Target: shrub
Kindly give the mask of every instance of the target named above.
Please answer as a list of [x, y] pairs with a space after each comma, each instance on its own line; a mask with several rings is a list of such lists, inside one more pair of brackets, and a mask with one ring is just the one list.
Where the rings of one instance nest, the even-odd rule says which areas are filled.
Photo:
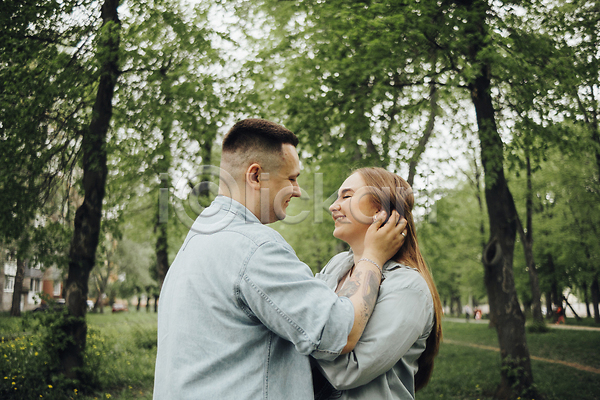
[[103, 361], [102, 352], [98, 350], [102, 345], [102, 339], [93, 332], [88, 332], [87, 338], [88, 342], [84, 356], [85, 366], [82, 372], [82, 381], [66, 379], [60, 372], [61, 368], [58, 352], [66, 343], [67, 339], [61, 327], [75, 317], [69, 316], [66, 308], [50, 308], [42, 312], [27, 313], [22, 320], [22, 335], [15, 337], [3, 337], [0, 346], [0, 399], [28, 400], [36, 398], [63, 400], [77, 395], [81, 392], [95, 390], [99, 384], [98, 367]]
[[144, 329], [140, 327], [133, 328], [133, 335], [135, 344], [137, 348], [151, 350], [157, 346], [157, 329]]
[[545, 333], [549, 332], [550, 328], [547, 326], [545, 322], [532, 321], [531, 323], [527, 325], [527, 331], [530, 333]]

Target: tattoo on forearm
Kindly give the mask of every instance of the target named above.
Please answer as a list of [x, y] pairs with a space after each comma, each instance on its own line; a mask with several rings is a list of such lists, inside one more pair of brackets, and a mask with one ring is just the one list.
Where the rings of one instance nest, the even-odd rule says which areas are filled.
[[343, 297], [351, 297], [359, 291], [360, 287], [360, 280], [361, 272], [357, 272], [353, 278], [347, 279], [342, 288], [338, 293], [338, 296]]
[[367, 274], [364, 284], [361, 288], [361, 277], [363, 272], [357, 271], [353, 277], [345, 282], [342, 288], [338, 293], [339, 296], [350, 297], [357, 293], [361, 292], [363, 303], [362, 312], [361, 314], [367, 319], [371, 316], [372, 310], [377, 298], [379, 289], [379, 281], [376, 275], [373, 271], [364, 272]]
[[375, 273], [369, 270], [367, 273], [366, 285], [364, 288], [364, 292], [363, 297], [366, 303], [370, 304], [374, 304], [377, 298], [379, 290], [379, 281], [377, 278]]
[[363, 289], [363, 298], [364, 304], [363, 313], [364, 317], [368, 319], [371, 314], [378, 295], [379, 287], [379, 282], [374, 272], [368, 270], [367, 275], [366, 284]]

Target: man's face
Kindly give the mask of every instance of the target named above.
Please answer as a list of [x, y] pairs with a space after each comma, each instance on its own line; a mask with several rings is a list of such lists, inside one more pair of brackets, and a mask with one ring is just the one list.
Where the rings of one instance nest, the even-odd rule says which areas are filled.
[[[282, 153], [279, 157], [279, 167], [268, 172], [268, 178], [264, 173], [261, 182], [261, 219], [263, 223], [271, 223], [286, 218], [286, 210], [292, 197], [301, 197], [301, 192], [297, 180], [300, 173], [299, 158], [295, 147], [290, 144], [282, 144]], [[264, 201], [268, 201], [267, 205]], [[268, 218], [264, 217], [268, 214]]]

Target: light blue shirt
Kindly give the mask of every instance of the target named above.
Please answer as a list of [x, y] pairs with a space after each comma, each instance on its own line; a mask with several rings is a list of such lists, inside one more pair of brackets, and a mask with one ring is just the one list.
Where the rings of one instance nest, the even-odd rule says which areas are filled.
[[[360, 339], [352, 352], [340, 356], [332, 361], [319, 359], [319, 365], [326, 377], [336, 389], [342, 390], [342, 400], [414, 400], [414, 376], [418, 369], [418, 359], [424, 350], [434, 322], [434, 312], [433, 301], [426, 281], [417, 270], [393, 261], [388, 261], [383, 267], [384, 274], [375, 308]], [[345, 252], [334, 256], [317, 277], [327, 282], [330, 288], [335, 289], [339, 281], [355, 263], [352, 252]]]
[[158, 349], [155, 374], [154, 400], [183, 400], [188, 399], [231, 400], [294, 400], [313, 399], [313, 393], [309, 357], [333, 360], [345, 346], [354, 318], [353, 306], [347, 298], [338, 296], [323, 282], [314, 278], [309, 267], [300, 261], [291, 247], [276, 231], [264, 225], [241, 204], [227, 197], [219, 196], [195, 221], [167, 274], [160, 295], [158, 318]]

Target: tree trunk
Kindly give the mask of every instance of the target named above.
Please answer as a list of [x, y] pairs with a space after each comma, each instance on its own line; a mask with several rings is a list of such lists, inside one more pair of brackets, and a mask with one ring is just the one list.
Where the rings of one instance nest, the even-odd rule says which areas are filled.
[[[169, 170], [171, 167], [171, 134], [173, 122], [168, 109], [161, 121], [162, 141], [160, 148], [160, 153], [162, 157], [157, 161], [156, 165], [160, 178], [160, 183], [159, 196], [154, 231], [157, 235], [155, 246], [155, 252], [157, 264], [157, 273], [159, 281], [159, 289], [161, 289], [169, 267], [168, 258], [168, 217], [168, 213], [169, 183]], [[170, 60], [161, 68], [160, 73], [162, 78], [161, 87], [165, 104], [168, 108], [172, 102], [172, 82], [168, 74], [170, 66]]]
[[102, 202], [104, 197], [107, 172], [106, 138], [112, 114], [112, 99], [119, 72], [117, 63], [118, 59], [120, 26], [117, 9], [120, 0], [104, 0], [101, 12], [103, 22], [98, 45], [98, 55], [100, 63], [100, 79], [89, 128], [83, 132], [82, 148], [84, 201], [77, 210], [74, 221], [74, 231], [70, 249], [68, 275], [66, 285], [66, 304], [71, 318], [62, 326], [67, 338], [58, 351], [64, 376], [69, 379], [80, 379], [79, 371], [83, 364], [83, 354], [86, 343], [87, 326], [85, 320], [89, 275], [94, 266], [102, 216]]
[[[498, 133], [490, 90], [490, 66], [483, 63], [475, 81], [469, 85], [471, 96], [476, 112], [481, 150], [481, 156], [485, 177], [485, 195], [490, 226], [490, 238], [484, 251], [482, 259], [485, 271], [485, 280], [490, 306], [490, 318], [497, 331], [502, 362], [501, 381], [495, 396], [500, 399], [513, 399], [517, 397], [538, 398], [533, 382], [530, 357], [525, 334], [525, 319], [519, 304], [515, 287], [513, 271], [513, 260], [517, 223], [517, 214], [513, 198], [508, 188], [503, 169], [503, 143]], [[474, 64], [480, 62], [476, 59], [479, 48], [472, 54], [475, 58], [471, 60]], [[479, 16], [481, 25], [485, 20], [485, 16]], [[480, 29], [484, 32], [486, 27], [479, 25]]]
[[586, 283], [585, 281], [581, 283], [581, 285], [584, 295], [584, 301], [586, 309], [586, 312], [587, 318], [591, 318], [592, 316], [589, 303], [590, 303], [589, 298], [587, 281]]
[[551, 283], [550, 292], [551, 296], [552, 306], [551, 316], [554, 317], [554, 310], [556, 310], [560, 307], [562, 307], [562, 294], [560, 294], [558, 287], [558, 282], [555, 269], [552, 255], [548, 255], [548, 265], [551, 278]]
[[[169, 267], [168, 258], [168, 242], [167, 221], [161, 221], [160, 214], [161, 216], [161, 207], [169, 206], [162, 204], [159, 196], [159, 204], [157, 208], [155, 231], [157, 235], [155, 247], [155, 251], [157, 263], [157, 269], [159, 281], [159, 286], [161, 289]], [[168, 174], [161, 174], [161, 187], [168, 187], [168, 181], [166, 175]]]
[[591, 284], [591, 291], [592, 303], [594, 311], [594, 317], [595, 323], [600, 324], [600, 312], [599, 308], [600, 296], [600, 290], [598, 280], [598, 275], [595, 275], [593, 280]]
[[539, 284], [539, 279], [533, 256], [533, 224], [532, 220], [533, 212], [533, 198], [531, 164], [529, 154], [526, 157], [527, 182], [526, 201], [526, 232], [518, 218], [518, 229], [523, 245], [527, 270], [529, 274], [532, 297], [532, 302], [531, 307], [534, 322], [540, 325], [544, 325], [544, 321], [541, 308], [541, 292]]
[[104, 307], [102, 299], [102, 293], [99, 292], [94, 305], [94, 310], [101, 313], [104, 313]]
[[23, 286], [25, 271], [25, 265], [23, 257], [17, 257], [17, 267], [15, 279], [14, 284], [14, 289], [12, 297], [12, 303], [11, 307], [10, 316], [15, 317], [19, 317], [21, 314], [21, 301], [23, 290]]
[[552, 295], [551, 291], [547, 291], [545, 295], [546, 309], [546, 319], [551, 320], [553, 317], [553, 311]]
[[435, 82], [430, 82], [430, 89], [429, 97], [430, 101], [430, 113], [426, 128], [422, 136], [419, 140], [417, 147], [414, 150], [409, 163], [409, 170], [407, 182], [410, 186], [413, 186], [414, 177], [416, 173], [416, 167], [426, 149], [427, 144], [433, 133], [435, 125], [435, 120], [438, 114], [437, 89]]
[[564, 303], [565, 301], [566, 306], [570, 308], [575, 317], [578, 321], [581, 320], [581, 317], [578, 315], [576, 311], [573, 307], [568, 301], [566, 297], [563, 297]]

